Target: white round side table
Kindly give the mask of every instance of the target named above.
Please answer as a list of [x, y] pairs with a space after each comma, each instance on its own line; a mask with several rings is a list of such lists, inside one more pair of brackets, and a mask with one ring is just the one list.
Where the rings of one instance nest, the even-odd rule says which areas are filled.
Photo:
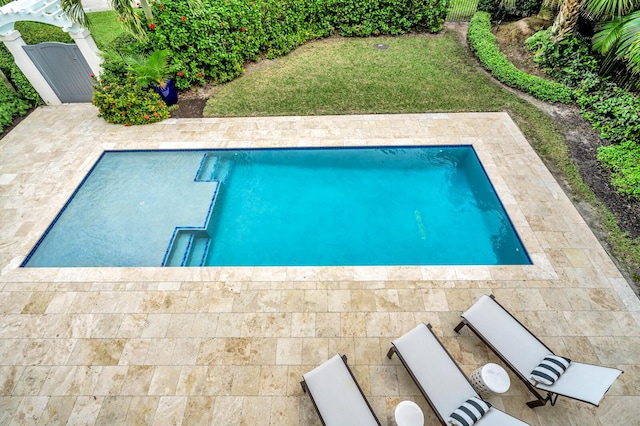
[[400, 426], [424, 426], [424, 414], [418, 405], [412, 401], [406, 400], [399, 403], [394, 410], [393, 419], [395, 421], [395, 425]]
[[496, 393], [504, 393], [510, 388], [510, 379], [508, 373], [500, 365], [493, 363], [489, 363], [475, 370], [470, 377], [471, 384], [478, 393], [488, 395]]

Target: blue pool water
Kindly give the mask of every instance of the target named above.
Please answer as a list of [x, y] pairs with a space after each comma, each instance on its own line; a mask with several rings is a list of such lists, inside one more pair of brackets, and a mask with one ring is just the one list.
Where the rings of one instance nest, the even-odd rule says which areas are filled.
[[481, 265], [530, 264], [529, 258], [471, 146], [453, 147], [226, 150], [200, 151], [106, 152], [26, 260], [23, 266], [326, 266], [351, 265]]

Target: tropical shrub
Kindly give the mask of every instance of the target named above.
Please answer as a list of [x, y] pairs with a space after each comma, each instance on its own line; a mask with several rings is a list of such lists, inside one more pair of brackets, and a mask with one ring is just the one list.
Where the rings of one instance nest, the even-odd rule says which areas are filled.
[[632, 93], [625, 90], [599, 75], [600, 59], [593, 53], [590, 43], [573, 35], [569, 35], [559, 42], [554, 42], [550, 39], [549, 30], [544, 30], [537, 33], [526, 41], [527, 46], [536, 53], [534, 59], [539, 66], [556, 79], [574, 88], [576, 100], [581, 109], [581, 113], [600, 134], [605, 139], [614, 144], [599, 148], [598, 158], [601, 163], [612, 170], [612, 184], [622, 194], [634, 197], [640, 196], [640, 170], [637, 165], [640, 158], [638, 146], [640, 142], [640, 98]]
[[599, 60], [593, 53], [587, 40], [581, 39], [572, 34], [568, 35], [560, 42], [553, 41], [550, 36], [550, 29], [539, 31], [525, 41], [527, 48], [533, 52], [536, 64], [555, 80], [571, 87], [577, 87], [581, 85], [585, 76], [597, 73], [599, 66]]
[[499, 49], [496, 43], [496, 38], [491, 31], [491, 14], [484, 12], [477, 12], [469, 23], [468, 34], [468, 42], [471, 49], [476, 55], [484, 68], [500, 81], [505, 84], [528, 93], [541, 100], [553, 102], [572, 102], [572, 92], [565, 84], [549, 81], [539, 77], [527, 74], [515, 67]]
[[136, 79], [129, 75], [125, 80], [109, 78], [94, 79], [94, 91], [92, 102], [99, 110], [98, 116], [104, 118], [108, 123], [121, 124], [128, 126], [138, 124], [147, 124], [161, 121], [169, 117], [170, 111], [176, 107], [168, 107], [157, 93], [150, 89], [143, 89], [136, 83]]
[[640, 144], [632, 141], [626, 141], [618, 145], [603, 146], [598, 149], [598, 159], [606, 166], [612, 170], [612, 177], [611, 182], [618, 192], [636, 199], [640, 198]]
[[477, 10], [490, 13], [494, 18], [501, 17], [499, 18], [510, 17], [526, 17], [538, 14], [542, 5], [542, 0], [517, 0], [510, 2], [506, 2], [502, 0], [479, 0]]
[[592, 124], [594, 128], [600, 131], [602, 137], [614, 143], [629, 141], [640, 143], [640, 98], [629, 92], [611, 83], [606, 84], [601, 81], [593, 74], [590, 79], [586, 79], [577, 92], [577, 102], [580, 106], [582, 115]]

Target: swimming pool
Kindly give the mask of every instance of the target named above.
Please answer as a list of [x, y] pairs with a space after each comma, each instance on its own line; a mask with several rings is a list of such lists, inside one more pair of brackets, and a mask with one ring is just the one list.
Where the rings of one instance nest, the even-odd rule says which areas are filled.
[[488, 265], [531, 264], [530, 259], [471, 146], [439, 147], [347, 148], [105, 152], [24, 262], [26, 267], [131, 266], [291, 266], [392, 265]]

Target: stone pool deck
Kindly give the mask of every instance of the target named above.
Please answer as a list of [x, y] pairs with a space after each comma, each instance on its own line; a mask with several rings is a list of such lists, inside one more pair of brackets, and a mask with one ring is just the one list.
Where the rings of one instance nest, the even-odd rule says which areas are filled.
[[[226, 425], [320, 425], [309, 399], [298, 385], [302, 375], [338, 352], [345, 354], [381, 422], [388, 425], [388, 414], [402, 400], [413, 400], [424, 409], [426, 424], [436, 424], [436, 418], [398, 360], [384, 357], [392, 340], [422, 322], [429, 322], [466, 373], [497, 358], [465, 329], [459, 337], [453, 331], [461, 313], [483, 294], [492, 294], [554, 351], [579, 361], [618, 367], [624, 370], [598, 408], [561, 397], [555, 407], [526, 408], [530, 395], [515, 377], [507, 394], [487, 398], [497, 407], [533, 425], [633, 425], [640, 416], [640, 303], [630, 287], [556, 181], [506, 113], [481, 113], [206, 119], [170, 119], [158, 124], [128, 128], [106, 124], [88, 103], [39, 108], [0, 142], [0, 424], [139, 425], [145, 424]], [[235, 147], [446, 145], [473, 144], [534, 263], [530, 266], [455, 267], [109, 268], [24, 269], [19, 266], [103, 150], [210, 148]]]

